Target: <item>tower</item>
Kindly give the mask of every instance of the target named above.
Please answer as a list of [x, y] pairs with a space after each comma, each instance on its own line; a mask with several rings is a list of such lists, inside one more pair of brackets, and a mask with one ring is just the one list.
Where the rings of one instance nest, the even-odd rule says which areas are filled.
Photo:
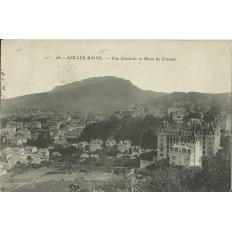
[[169, 157], [168, 156], [167, 151], [167, 131], [168, 123], [167, 121], [163, 121], [161, 125], [160, 129], [158, 133], [158, 152], [157, 156], [158, 160], [165, 158]]

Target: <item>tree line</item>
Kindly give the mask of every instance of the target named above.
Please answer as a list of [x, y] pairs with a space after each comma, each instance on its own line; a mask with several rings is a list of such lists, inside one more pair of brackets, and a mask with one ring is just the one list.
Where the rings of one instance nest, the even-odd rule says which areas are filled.
[[126, 115], [122, 118], [118, 118], [115, 116], [111, 116], [109, 120], [91, 124], [86, 126], [83, 131], [78, 141], [85, 141], [89, 142], [93, 139], [101, 139], [105, 141], [109, 138], [114, 138], [117, 142], [125, 140], [130, 140], [133, 146], [140, 146], [143, 148], [153, 148], [153, 149], [157, 147], [157, 135], [158, 129], [161, 123], [161, 119], [153, 116], [154, 115], [148, 115], [144, 118], [138, 117], [135, 118], [130, 115]]

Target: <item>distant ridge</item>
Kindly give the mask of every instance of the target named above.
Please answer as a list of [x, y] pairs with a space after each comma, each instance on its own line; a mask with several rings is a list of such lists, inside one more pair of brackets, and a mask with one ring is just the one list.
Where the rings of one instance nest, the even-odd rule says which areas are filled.
[[164, 106], [171, 106], [176, 102], [185, 101], [191, 104], [196, 105], [200, 104], [204, 106], [208, 106], [214, 102], [221, 105], [226, 104], [230, 109], [231, 105], [231, 93], [216, 94], [192, 92], [187, 93], [183, 92], [176, 92], [170, 93], [156, 92], [148, 90], [143, 90], [134, 85], [128, 80], [112, 76], [103, 76], [101, 77], [94, 77], [56, 87], [52, 90], [48, 92], [32, 94], [22, 96], [9, 99], [2, 100], [2, 107], [21, 107], [34, 108], [44, 110], [94, 110], [106, 108], [127, 108], [134, 104], [154, 104], [152, 103], [160, 104]]
[[94, 77], [55, 87], [52, 91], [41, 93], [31, 94], [4, 100], [3, 105], [7, 107], [22, 107], [37, 108], [43, 110], [65, 110], [69, 109], [78, 110], [90, 110], [102, 108], [113, 107], [118, 108], [123, 107], [127, 107], [131, 106], [131, 104], [152, 102], [155, 98], [166, 95], [165, 93], [150, 91], [142, 90], [134, 85], [128, 80], [112, 76], [105, 76], [101, 77]]

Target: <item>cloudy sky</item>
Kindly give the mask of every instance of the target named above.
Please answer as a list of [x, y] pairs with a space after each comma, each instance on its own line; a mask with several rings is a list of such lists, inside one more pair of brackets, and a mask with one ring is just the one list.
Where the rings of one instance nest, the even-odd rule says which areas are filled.
[[[214, 93], [231, 92], [231, 43], [228, 41], [153, 41], [149, 40], [145, 41], [115, 41], [111, 40], [105, 41], [73, 41], [69, 40], [59, 41], [45, 40], [41, 41], [37, 40], [2, 40], [2, 69], [5, 75], [2, 83], [7, 87], [3, 94], [7, 98], [52, 90], [56, 86], [82, 80], [90, 77], [105, 76], [114, 76], [130, 80], [135, 85], [145, 90], [150, 90], [164, 92], [182, 91], [187, 92], [193, 91]], [[101, 56], [103, 60], [84, 60], [76, 59], [81, 56]], [[124, 58], [136, 58], [136, 60], [121, 60]], [[69, 56], [75, 56], [75, 59], [68, 59]], [[145, 57], [152, 58], [149, 61], [144, 59]], [[114, 60], [113, 57], [117, 57], [120, 60]], [[56, 59], [59, 55], [61, 59]]]

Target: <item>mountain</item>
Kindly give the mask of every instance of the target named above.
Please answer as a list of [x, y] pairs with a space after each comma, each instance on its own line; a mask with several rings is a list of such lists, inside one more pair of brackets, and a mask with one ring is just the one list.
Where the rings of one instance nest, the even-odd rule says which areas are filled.
[[167, 107], [172, 106], [176, 103], [189, 104], [193, 106], [197, 105], [206, 108], [213, 106], [215, 107], [219, 107], [219, 108], [223, 106], [223, 108], [229, 110], [227, 111], [231, 111], [231, 93], [223, 93], [215, 94], [207, 93], [191, 92], [187, 93], [183, 92], [175, 92], [168, 95], [162, 96], [155, 99], [156, 104], [159, 104]]
[[55, 87], [52, 91], [27, 95], [9, 99], [4, 100], [2, 103], [2, 107], [20, 107], [35, 108], [43, 110], [88, 110], [101, 109], [107, 107], [113, 107], [117, 108], [124, 107], [130, 107], [132, 104], [153, 102], [155, 98], [167, 95], [164, 93], [142, 90], [131, 83], [130, 81], [123, 79], [111, 76], [107, 76], [105, 77], [99, 77], [89, 78], [81, 81], [77, 81], [72, 83], [61, 86]]

